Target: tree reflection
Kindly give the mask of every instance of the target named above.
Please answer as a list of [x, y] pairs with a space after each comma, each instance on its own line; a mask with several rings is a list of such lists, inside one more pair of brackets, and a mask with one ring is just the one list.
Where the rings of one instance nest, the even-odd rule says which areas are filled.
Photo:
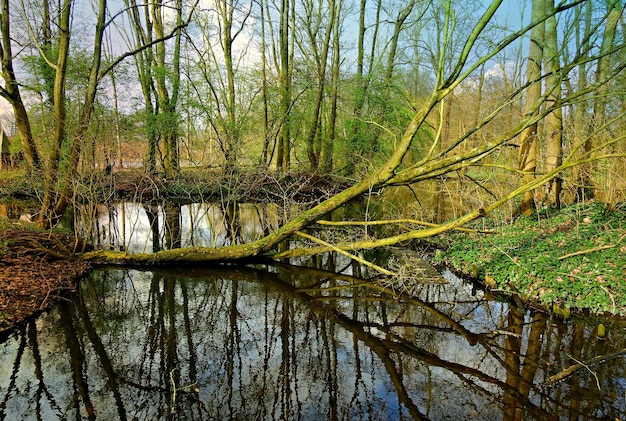
[[554, 385], [544, 386], [546, 378], [572, 364], [624, 348], [623, 324], [611, 329], [611, 340], [595, 341], [593, 328], [579, 321], [565, 323], [538, 312], [474, 297], [460, 285], [413, 285], [411, 295], [374, 280], [362, 280], [359, 266], [341, 265], [335, 257], [319, 262], [345, 273], [277, 264], [271, 267], [202, 269], [193, 267], [178, 271], [145, 272], [116, 270], [96, 271], [73, 301], [60, 304], [51, 315], [25, 326], [0, 348], [0, 365], [9, 368], [0, 374], [0, 419], [16, 419], [32, 413], [39, 419], [71, 418], [104, 419], [199, 419], [439, 419], [456, 417], [462, 419], [616, 419], [624, 412], [623, 360], [595, 367], [600, 389], [589, 371], [584, 369]]

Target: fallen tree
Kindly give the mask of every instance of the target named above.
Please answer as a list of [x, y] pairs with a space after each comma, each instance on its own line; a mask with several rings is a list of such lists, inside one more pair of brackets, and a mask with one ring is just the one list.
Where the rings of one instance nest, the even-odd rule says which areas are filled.
[[[572, 104], [604, 85], [621, 72], [626, 65], [622, 60], [599, 80], [583, 89], [572, 91], [558, 101], [546, 101], [557, 86], [546, 86], [546, 94], [525, 110], [531, 110], [514, 125], [498, 135], [488, 135], [490, 140], [470, 149], [461, 147], [468, 138], [483, 130], [508, 106], [524, 97], [531, 85], [548, 81], [546, 73], [538, 80], [530, 81], [507, 97], [488, 115], [456, 139], [443, 146], [439, 132], [433, 137], [426, 153], [414, 163], [408, 163], [405, 157], [415, 142], [419, 132], [431, 126], [427, 120], [435, 113], [443, 113], [445, 99], [475, 72], [511, 44], [548, 19], [579, 4], [581, 2], [562, 3], [539, 19], [495, 43], [489, 52], [472, 62], [468, 58], [476, 53], [476, 43], [502, 2], [494, 0], [476, 23], [453, 66], [447, 66], [450, 70], [445, 74], [444, 63], [445, 47], [440, 61], [435, 88], [416, 111], [410, 123], [384, 164], [370, 170], [364, 178], [335, 195], [304, 211], [261, 239], [251, 243], [214, 248], [198, 247], [165, 250], [150, 254], [136, 254], [107, 250], [92, 251], [82, 254], [80, 258], [97, 263], [135, 265], [169, 264], [185, 262], [216, 262], [258, 258], [284, 258], [339, 250], [346, 251], [386, 246], [407, 240], [424, 238], [457, 228], [490, 213], [510, 200], [533, 190], [555, 178], [563, 171], [578, 165], [622, 155], [605, 151], [625, 137], [613, 138], [605, 143], [589, 150], [583, 148], [587, 138], [572, 146], [568, 157], [564, 158], [561, 164], [543, 174], [527, 178], [521, 186], [494, 199], [490, 204], [470, 211], [458, 218], [439, 225], [428, 226], [381, 239], [337, 244], [321, 244], [314, 247], [277, 252], [276, 246], [293, 235], [298, 235], [332, 211], [363, 194], [380, 191], [391, 186], [407, 186], [471, 167], [495, 165], [485, 163], [485, 158], [516, 144], [517, 137], [530, 126], [535, 125], [554, 111]], [[558, 85], [580, 66], [582, 58], [577, 56], [561, 67], [559, 77], [548, 79]], [[520, 173], [519, 168], [506, 168], [515, 173]], [[587, 55], [584, 60], [593, 60]]]

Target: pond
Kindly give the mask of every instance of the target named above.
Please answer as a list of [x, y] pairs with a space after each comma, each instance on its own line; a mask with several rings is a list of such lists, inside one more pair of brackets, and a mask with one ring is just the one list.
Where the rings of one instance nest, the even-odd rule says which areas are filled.
[[[579, 317], [566, 320], [521, 306], [518, 300], [502, 301], [445, 271], [444, 282], [412, 277], [393, 283], [371, 277], [370, 272], [341, 255], [328, 254], [314, 259], [241, 267], [191, 267], [147, 271], [125, 268], [97, 269], [83, 282], [77, 293], [22, 327], [0, 345], [0, 420], [58, 419], [137, 420], [267, 420], [363, 420], [456, 419], [495, 420], [624, 419], [626, 412], [626, 324], [623, 320]], [[98, 233], [101, 245], [138, 251], [163, 247], [194, 242], [222, 244], [251, 239], [276, 222], [278, 213], [245, 205], [237, 208], [238, 222], [225, 229], [224, 212], [206, 205], [183, 208], [173, 225], [159, 208], [151, 224], [140, 206], [127, 204], [110, 208], [106, 218], [83, 226]], [[606, 330], [605, 336], [597, 335], [600, 322]], [[187, 209], [197, 211], [191, 224]]]

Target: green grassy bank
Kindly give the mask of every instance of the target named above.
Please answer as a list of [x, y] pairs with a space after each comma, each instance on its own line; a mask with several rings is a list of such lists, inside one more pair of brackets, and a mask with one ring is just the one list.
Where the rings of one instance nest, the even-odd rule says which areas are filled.
[[439, 248], [435, 254], [434, 263], [448, 265], [457, 271], [482, 281], [488, 288], [517, 293], [522, 297], [537, 301], [545, 306], [557, 306], [569, 310], [583, 310], [595, 313], [609, 313], [626, 316], [626, 203], [619, 204], [611, 209], [597, 202], [569, 206], [557, 211], [542, 211], [530, 217], [523, 215], [510, 224], [500, 225], [486, 218], [476, 228], [491, 233], [450, 233], [433, 240]]

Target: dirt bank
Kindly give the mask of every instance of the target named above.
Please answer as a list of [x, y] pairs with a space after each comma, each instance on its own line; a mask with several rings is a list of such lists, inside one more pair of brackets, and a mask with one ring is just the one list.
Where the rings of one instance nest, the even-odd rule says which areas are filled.
[[5, 336], [19, 323], [51, 307], [51, 305], [75, 289], [78, 281], [89, 269], [89, 264], [72, 258], [73, 251], [82, 244], [72, 236], [34, 231], [18, 226], [0, 230], [0, 338]]

